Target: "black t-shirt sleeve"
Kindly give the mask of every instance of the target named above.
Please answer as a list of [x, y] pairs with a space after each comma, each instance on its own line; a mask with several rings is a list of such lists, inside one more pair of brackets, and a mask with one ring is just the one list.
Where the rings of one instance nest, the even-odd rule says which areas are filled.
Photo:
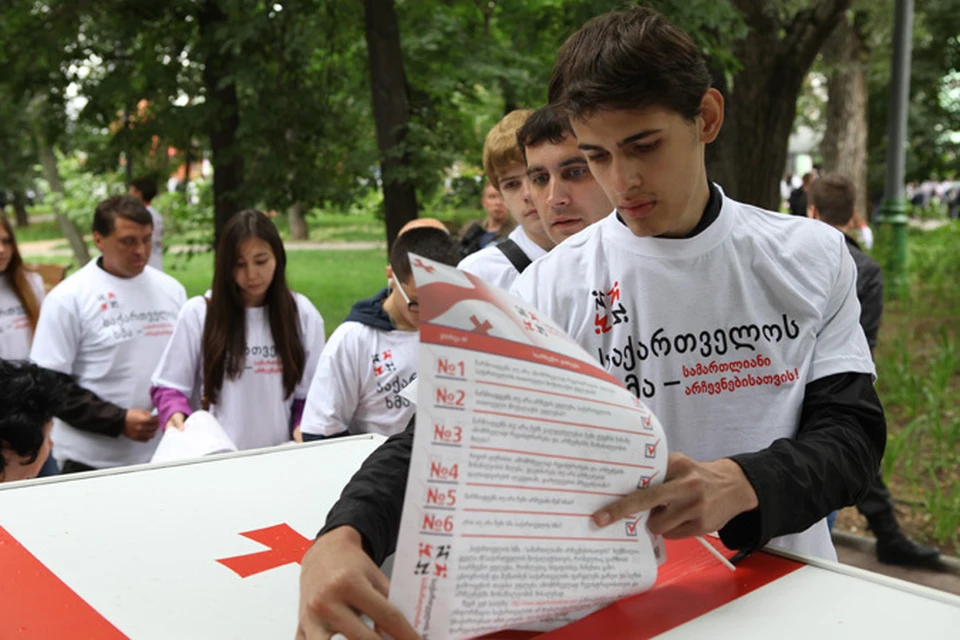
[[63, 407], [56, 416], [71, 426], [84, 431], [113, 437], [117, 437], [122, 433], [126, 416], [126, 410], [101, 398], [97, 395], [83, 387], [69, 374], [57, 373], [62, 383]]
[[338, 501], [330, 511], [320, 535], [338, 527], [348, 525], [354, 527], [361, 534], [365, 551], [379, 565], [395, 550], [413, 446], [415, 415], [404, 431], [392, 436], [369, 456], [344, 489]]
[[752, 551], [766, 544], [771, 538], [803, 531], [836, 509], [858, 502], [877, 473], [886, 443], [886, 425], [883, 410], [869, 374], [843, 373], [816, 380], [806, 386], [798, 433], [795, 439], [778, 439], [765, 450], [733, 456], [757, 493], [759, 508], [736, 516], [720, 531], [721, 539], [728, 548]]

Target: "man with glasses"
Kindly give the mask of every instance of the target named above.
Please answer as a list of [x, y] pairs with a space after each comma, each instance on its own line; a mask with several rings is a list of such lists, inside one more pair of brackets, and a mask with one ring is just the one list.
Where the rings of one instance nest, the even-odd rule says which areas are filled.
[[307, 398], [301, 425], [303, 441], [360, 433], [378, 433], [388, 436], [403, 430], [416, 409], [400, 393], [417, 375], [419, 340], [419, 313], [416, 288], [408, 255], [412, 253], [455, 267], [459, 259], [457, 247], [445, 231], [429, 227], [411, 228], [398, 237], [391, 252], [390, 265], [385, 268], [389, 285], [373, 297], [356, 303], [345, 321], [334, 331], [323, 350]]

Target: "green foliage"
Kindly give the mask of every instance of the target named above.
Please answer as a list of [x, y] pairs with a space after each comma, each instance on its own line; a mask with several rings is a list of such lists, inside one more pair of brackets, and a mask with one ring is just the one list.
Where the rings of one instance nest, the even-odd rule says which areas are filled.
[[64, 195], [53, 192], [44, 179], [38, 179], [38, 183], [45, 196], [45, 204], [51, 208], [58, 206], [71, 219], [75, 222], [83, 233], [88, 233], [92, 226], [95, 208], [99, 202], [110, 196], [126, 193], [127, 189], [124, 175], [117, 171], [105, 172], [95, 176], [87, 172], [85, 156], [78, 154], [65, 155], [57, 152], [59, 173], [64, 187]]
[[[916, 3], [913, 34], [908, 125], [906, 181], [923, 180], [932, 176], [957, 177], [960, 159], [956, 137], [960, 129], [960, 83], [957, 79], [960, 72], [960, 0], [939, 0], [935, 2]], [[885, 175], [889, 109], [893, 24], [892, 1], [885, 0], [877, 5], [871, 25], [874, 46], [868, 83], [869, 95], [869, 189], [873, 194], [882, 193]]]
[[[918, 499], [918, 508], [925, 514], [925, 534], [940, 543], [960, 549], [960, 431], [960, 329], [957, 323], [960, 311], [957, 283], [960, 276], [960, 258], [955, 249], [960, 238], [960, 222], [955, 222], [933, 231], [912, 231], [909, 236], [910, 291], [907, 300], [889, 302], [886, 306], [880, 341], [877, 351], [878, 391], [887, 414], [888, 444], [883, 461], [884, 476], [895, 480]], [[881, 227], [878, 239], [878, 247], [888, 231]]]

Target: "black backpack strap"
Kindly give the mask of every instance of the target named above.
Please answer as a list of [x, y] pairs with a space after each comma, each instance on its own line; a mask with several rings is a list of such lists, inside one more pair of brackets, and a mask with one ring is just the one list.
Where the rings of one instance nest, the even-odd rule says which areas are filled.
[[514, 241], [508, 238], [497, 244], [496, 246], [508, 259], [521, 275], [527, 267], [533, 262]]

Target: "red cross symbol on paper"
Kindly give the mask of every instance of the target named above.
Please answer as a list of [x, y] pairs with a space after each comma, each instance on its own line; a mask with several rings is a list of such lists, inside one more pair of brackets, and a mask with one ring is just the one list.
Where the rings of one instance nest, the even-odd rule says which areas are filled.
[[379, 366], [375, 366], [377, 367], [374, 367], [375, 375], [379, 376], [383, 374], [383, 367]]
[[383, 356], [384, 360], [387, 360], [392, 359], [392, 351], [390, 350], [386, 350], [383, 352]]
[[413, 265], [420, 268], [424, 269], [428, 273], [432, 274], [435, 270], [435, 267], [424, 264], [421, 259], [417, 258], [414, 262]]
[[108, 306], [107, 303], [102, 303], [101, 306], [101, 310], [107, 310]]
[[470, 319], [474, 326], [473, 332], [486, 335], [493, 327], [489, 321], [485, 320], [481, 323], [477, 316], [473, 314]]
[[267, 550], [245, 555], [215, 560], [238, 574], [243, 579], [288, 564], [300, 564], [303, 556], [312, 544], [312, 540], [303, 536], [284, 523], [266, 528], [239, 533], [242, 536], [260, 543], [267, 547]]

